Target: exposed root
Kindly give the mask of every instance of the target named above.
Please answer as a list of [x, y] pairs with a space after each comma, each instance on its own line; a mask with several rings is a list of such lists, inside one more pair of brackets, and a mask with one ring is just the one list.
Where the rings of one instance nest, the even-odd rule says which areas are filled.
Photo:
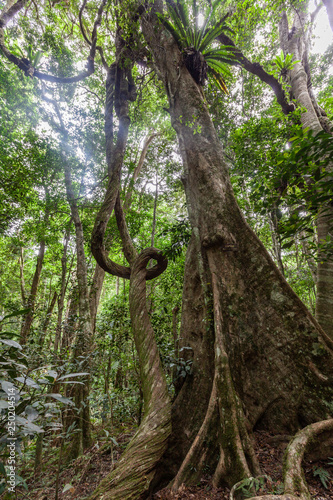
[[[286, 451], [284, 473], [284, 494], [280, 495], [265, 495], [257, 497], [253, 497], [249, 500], [310, 500], [312, 498], [307, 486], [302, 469], [302, 463], [304, 454], [309, 446], [315, 440], [323, 433], [329, 431], [333, 431], [333, 419], [313, 423], [298, 432], [290, 442]], [[232, 489], [230, 496], [230, 500], [234, 499], [232, 494], [240, 483], [237, 483]]]
[[333, 431], [333, 419], [313, 423], [298, 432], [288, 446], [286, 452], [285, 465], [284, 480], [285, 494], [294, 494], [305, 500], [311, 500], [311, 496], [307, 487], [302, 468], [302, 461], [306, 450], [309, 444], [322, 433], [325, 431]]
[[210, 267], [212, 279], [215, 335], [215, 371], [217, 383], [218, 399], [217, 397], [220, 420], [220, 458], [213, 479], [214, 486], [216, 486], [223, 480], [232, 484], [253, 474], [260, 475], [260, 468], [254, 452], [253, 447], [246, 428], [244, 414], [237, 394], [234, 388], [230, 370], [228, 357], [225, 346], [225, 341], [223, 331], [223, 319], [220, 307], [221, 302], [220, 297], [217, 276], [215, 272], [214, 260], [208, 251], [208, 259]]
[[183, 483], [187, 484], [187, 479], [192, 475], [190, 471], [191, 469], [191, 464], [196, 464], [196, 469], [201, 469], [197, 465], [199, 462], [203, 463], [205, 454], [202, 451], [204, 447], [204, 442], [206, 438], [210, 423], [217, 405], [217, 392], [216, 375], [214, 378], [212, 390], [205, 418], [198, 433], [189, 450], [177, 474], [172, 483], [171, 490], [174, 492], [178, 490]]

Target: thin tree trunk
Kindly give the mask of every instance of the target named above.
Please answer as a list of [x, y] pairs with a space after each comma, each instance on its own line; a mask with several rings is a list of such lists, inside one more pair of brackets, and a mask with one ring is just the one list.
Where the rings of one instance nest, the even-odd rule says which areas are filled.
[[[311, 89], [311, 80], [308, 71], [308, 39], [307, 24], [308, 20], [307, 3], [296, 13], [291, 33], [289, 29], [287, 15], [283, 12], [280, 24], [280, 39], [282, 48], [285, 53], [293, 54], [293, 58], [296, 62], [290, 72], [290, 82], [293, 96], [298, 103], [305, 111], [300, 114], [303, 127], [311, 130], [316, 134], [323, 130], [327, 130], [329, 126], [327, 118], [318, 105]], [[316, 319], [328, 335], [333, 339], [333, 259], [328, 257], [320, 245], [333, 235], [333, 207], [328, 204], [319, 209], [317, 217], [318, 249], [318, 260], [316, 278], [317, 289], [316, 306]], [[333, 165], [327, 167], [333, 171]]]
[[92, 284], [90, 290], [89, 298], [90, 304], [90, 314], [93, 334], [95, 332], [98, 307], [100, 301], [102, 290], [105, 274], [105, 270], [103, 269], [96, 262]]
[[22, 301], [24, 308], [26, 305], [26, 296], [25, 289], [24, 270], [24, 251], [22, 246], [20, 249], [19, 265], [20, 267], [20, 286]]
[[24, 345], [27, 342], [34, 316], [35, 307], [37, 291], [38, 291], [38, 286], [43, 265], [44, 256], [45, 252], [45, 242], [43, 239], [40, 243], [37, 259], [37, 261], [30, 292], [26, 305], [30, 310], [26, 315], [23, 322], [21, 330], [20, 340], [20, 344]]
[[70, 348], [72, 344], [73, 339], [76, 333], [78, 321], [78, 296], [77, 289], [78, 288], [74, 287], [70, 294], [67, 304], [67, 309], [64, 323], [63, 332], [60, 345], [61, 346], [61, 350]]
[[308, 237], [305, 232], [301, 232], [300, 236], [301, 238], [301, 243], [304, 257], [307, 263], [314, 283], [316, 284], [317, 278], [317, 268], [316, 263], [312, 255], [311, 254], [308, 241]]
[[[73, 352], [73, 361], [78, 360], [80, 355], [86, 357], [86, 361], [82, 364], [81, 369], [89, 373], [90, 369], [89, 357], [93, 333], [90, 314], [89, 293], [87, 278], [87, 270], [84, 246], [84, 240], [83, 229], [72, 185], [70, 168], [65, 159], [64, 164], [66, 189], [68, 201], [70, 205], [71, 212], [75, 227], [77, 258], [78, 303], [79, 317], [79, 322]], [[80, 431], [75, 434], [73, 446], [70, 454], [70, 458], [76, 458], [81, 454], [84, 449], [89, 447], [91, 443], [90, 412], [89, 401], [90, 381], [90, 377], [87, 375], [83, 385], [75, 384], [75, 394], [74, 398], [77, 411], [79, 412], [76, 419], [77, 427]]]
[[[156, 170], [155, 181], [155, 193], [154, 197], [153, 218], [152, 224], [151, 239], [151, 247], [154, 247], [155, 238], [156, 224], [157, 203], [158, 197], [158, 179], [157, 172]], [[147, 303], [147, 307], [149, 314], [152, 314], [153, 310], [153, 283], [149, 283], [149, 284], [147, 288], [147, 297], [148, 295]], [[152, 267], [153, 264], [152, 261], [149, 263], [149, 267]]]
[[149, 146], [155, 137], [157, 137], [161, 134], [155, 133], [146, 137], [141, 153], [138, 163], [134, 171], [133, 176], [131, 180], [125, 196], [124, 207], [124, 213], [127, 213], [130, 207], [131, 203], [131, 199], [133, 191], [134, 185], [140, 174], [148, 151]]
[[46, 314], [41, 330], [39, 339], [38, 343], [42, 349], [44, 342], [47, 331], [51, 318], [55, 304], [57, 300], [57, 292], [55, 291], [52, 298], [51, 303], [50, 303], [48, 308]]
[[268, 217], [269, 221], [269, 225], [270, 227], [274, 254], [278, 268], [283, 275], [285, 275], [284, 268], [281, 255], [281, 243], [277, 229], [278, 229], [278, 222], [275, 210], [272, 210]]
[[[75, 228], [76, 254], [76, 271], [78, 287], [78, 300], [79, 322], [76, 334], [75, 343], [72, 352], [72, 360], [74, 364], [80, 357], [84, 358], [79, 370], [89, 373], [90, 369], [90, 358], [89, 358], [93, 334], [90, 312], [88, 279], [87, 266], [84, 245], [84, 236], [82, 222], [80, 216], [72, 181], [70, 164], [67, 157], [70, 152], [68, 145], [68, 134], [61, 117], [57, 104], [52, 101], [55, 110], [60, 124], [59, 128], [63, 138], [63, 143], [66, 149], [63, 154], [63, 165], [65, 177], [65, 183], [67, 198], [71, 211], [71, 215]], [[85, 384], [76, 384], [74, 387], [74, 400], [77, 413], [75, 419], [78, 432], [74, 435], [72, 447], [69, 453], [69, 459], [77, 458], [81, 454], [83, 450], [89, 447], [91, 443], [91, 429], [89, 400], [90, 384], [90, 375], [87, 375], [84, 380], [80, 380]]]
[[[62, 324], [64, 305], [65, 297], [68, 281], [66, 278], [67, 272], [67, 253], [68, 245], [70, 237], [70, 229], [68, 228], [65, 234], [63, 248], [63, 254], [61, 260], [61, 278], [60, 293], [58, 297], [58, 304], [57, 302], [58, 309], [56, 329], [54, 345], [54, 351], [56, 355], [61, 341]], [[74, 257], [74, 254], [73, 257], [70, 268], [71, 269]]]

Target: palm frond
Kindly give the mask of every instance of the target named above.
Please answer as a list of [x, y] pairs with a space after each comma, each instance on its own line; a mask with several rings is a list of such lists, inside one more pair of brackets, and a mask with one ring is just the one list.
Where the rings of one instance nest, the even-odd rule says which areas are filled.
[[184, 36], [181, 36], [179, 32], [176, 27], [171, 24], [169, 20], [165, 18], [162, 14], [158, 13], [157, 14], [157, 15], [159, 19], [167, 30], [168, 30], [175, 40], [180, 50], [183, 48]]
[[168, 4], [168, 11], [171, 18], [174, 24], [178, 29], [185, 41], [186, 40], [187, 40], [188, 35], [187, 34], [187, 30], [188, 26], [183, 24], [178, 11], [177, 7], [174, 3], [173, 6]]
[[[191, 25], [189, 16], [189, 12], [186, 3], [182, 0], [177, 0], [177, 4], [175, 4], [180, 20], [184, 28], [187, 33], [187, 38], [189, 42], [190, 45], [192, 46], [194, 42], [194, 34]], [[170, 0], [167, 1], [170, 2]]]
[[199, 85], [203, 85], [207, 77], [207, 67], [213, 81], [224, 93], [228, 93], [224, 78], [232, 76], [227, 66], [235, 63], [235, 58], [233, 52], [235, 47], [229, 46], [225, 46], [217, 48], [211, 48], [212, 43], [221, 33], [228, 31], [234, 33], [225, 23], [227, 16], [225, 16], [218, 22], [213, 27], [209, 28], [213, 15], [218, 7], [225, 0], [208, 0], [209, 5], [205, 12], [205, 21], [203, 27], [199, 29], [198, 22], [199, 11], [197, 3], [198, 0], [193, 0], [192, 9], [193, 20], [191, 17], [185, 0], [166, 0], [168, 13], [171, 20], [162, 14], [158, 14], [159, 19], [174, 38], [183, 54], [185, 64], [194, 79]]
[[[213, 0], [215, 1], [211, 4], [212, 14], [213, 15], [215, 14], [217, 7], [218, 7], [223, 3], [224, 3], [225, 0]], [[208, 12], [208, 9], [207, 10]]]
[[233, 30], [228, 27], [223, 20], [221, 20], [212, 28], [207, 31], [203, 37], [199, 47], [197, 48], [202, 52], [214, 41], [216, 37], [225, 32], [228, 31], [233, 33]]
[[231, 54], [227, 51], [225, 51], [222, 49], [213, 49], [209, 51], [207, 51], [203, 54], [204, 58], [207, 62], [212, 61], [218, 61], [224, 64], [231, 65], [235, 65], [237, 62], [233, 54]]
[[[207, 10], [205, 14], [205, 21], [201, 29], [200, 30], [198, 39], [197, 44], [197, 50], [201, 50], [199, 48], [202, 41], [202, 39], [204, 35], [205, 34], [212, 15], [213, 13], [213, 7], [214, 6], [210, 5], [209, 12], [207, 8]], [[220, 3], [221, 0], [216, 0], [215, 4], [216, 2]]]
[[229, 93], [224, 80], [219, 72], [215, 71], [213, 68], [209, 67], [208, 72], [209, 75], [213, 81], [216, 86], [224, 93], [228, 95]]
[[212, 70], [224, 76], [225, 77], [229, 78], [233, 77], [226, 63], [216, 60], [212, 59], [206, 61], [208, 65], [209, 71]]
[[199, 12], [196, 0], [193, 0], [192, 10], [193, 12], [194, 21], [193, 38], [193, 44], [194, 48], [195, 48], [197, 44], [197, 40], [200, 33], [200, 29], [198, 25], [198, 18]]

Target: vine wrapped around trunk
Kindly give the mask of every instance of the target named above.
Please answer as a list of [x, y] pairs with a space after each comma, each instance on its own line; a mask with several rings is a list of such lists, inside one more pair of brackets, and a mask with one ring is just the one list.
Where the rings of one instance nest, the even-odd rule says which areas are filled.
[[144, 403], [144, 415], [140, 426], [118, 463], [116, 469], [102, 481], [97, 489], [89, 499], [94, 500], [126, 500], [142, 498], [146, 498], [155, 475], [156, 467], [166, 449], [171, 430], [171, 403], [165, 378], [158, 350], [146, 305], [146, 268], [150, 259], [156, 259], [159, 265], [165, 268], [166, 261], [159, 251], [153, 248], [147, 248], [135, 260], [131, 268], [130, 293], [130, 311], [135, 344], [138, 353]]

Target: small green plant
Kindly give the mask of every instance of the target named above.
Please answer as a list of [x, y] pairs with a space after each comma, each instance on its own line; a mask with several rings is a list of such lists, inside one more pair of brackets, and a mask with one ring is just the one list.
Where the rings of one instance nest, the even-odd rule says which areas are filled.
[[237, 491], [242, 493], [245, 498], [250, 498], [254, 496], [254, 492], [256, 493], [265, 486], [265, 482], [268, 480], [271, 481], [271, 478], [268, 476], [260, 476], [258, 477], [254, 477], [246, 478], [239, 482], [234, 485], [231, 491], [230, 496], [231, 499], [235, 499], [233, 493]]
[[277, 73], [277, 76], [281, 79], [285, 78], [287, 76], [287, 72], [291, 70], [294, 66], [297, 63], [301, 61], [293, 61], [293, 54], [288, 54], [284, 55], [282, 49], [280, 55], [273, 59], [273, 62], [275, 66], [274, 71], [274, 73]]
[[[328, 471], [322, 467], [315, 467], [317, 466], [313, 467], [313, 474], [314, 476], [318, 476], [321, 482], [325, 489], [327, 489], [329, 488], [328, 483], [329, 482], [331, 477]], [[333, 463], [329, 463], [330, 465]]]

